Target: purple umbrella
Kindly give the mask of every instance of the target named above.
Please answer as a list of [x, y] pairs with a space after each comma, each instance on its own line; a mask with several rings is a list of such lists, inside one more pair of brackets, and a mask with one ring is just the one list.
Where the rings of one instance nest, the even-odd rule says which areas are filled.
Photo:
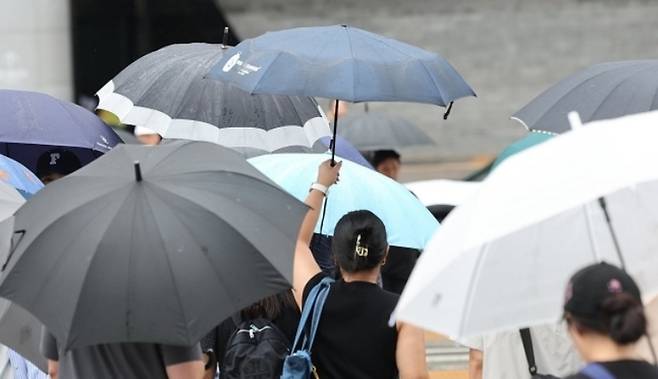
[[[10, 90], [0, 90], [0, 153], [21, 163], [33, 172], [37, 174], [37, 162], [44, 153], [56, 149], [73, 153], [83, 166], [108, 151], [121, 141], [114, 131], [100, 120], [97, 116], [83, 108], [69, 102], [59, 100], [41, 93]], [[56, 162], [60, 153], [54, 153], [48, 162]]]
[[[348, 141], [345, 138], [338, 136], [336, 140], [336, 155], [349, 160], [360, 165], [368, 168], [373, 169], [372, 165], [368, 162], [358, 150]], [[320, 140], [324, 146], [326, 146], [329, 150], [331, 147], [331, 137], [324, 137], [320, 139]]]

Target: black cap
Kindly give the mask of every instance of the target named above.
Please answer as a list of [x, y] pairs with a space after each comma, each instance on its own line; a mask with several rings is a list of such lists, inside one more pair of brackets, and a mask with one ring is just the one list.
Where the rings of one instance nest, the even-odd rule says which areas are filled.
[[37, 176], [40, 178], [53, 173], [57, 173], [63, 175], [67, 175], [81, 168], [81, 163], [77, 156], [73, 152], [63, 149], [58, 148], [56, 149], [48, 150], [39, 157], [37, 163]]
[[640, 303], [642, 302], [640, 290], [634, 280], [623, 270], [615, 266], [604, 262], [588, 266], [574, 274], [568, 284], [565, 295], [564, 311], [576, 317], [584, 319], [595, 320], [600, 319], [602, 304], [608, 299], [620, 293], [625, 293], [632, 296]]

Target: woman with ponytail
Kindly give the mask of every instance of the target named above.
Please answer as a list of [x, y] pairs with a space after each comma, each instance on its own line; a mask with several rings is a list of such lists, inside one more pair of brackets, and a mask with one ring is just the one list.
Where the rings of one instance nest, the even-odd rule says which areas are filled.
[[639, 359], [635, 350], [637, 342], [647, 333], [647, 322], [639, 288], [634, 281], [625, 271], [606, 263], [600, 263], [583, 268], [573, 276], [567, 287], [564, 308], [564, 315], [570, 335], [576, 348], [584, 360], [589, 363], [583, 371], [568, 378], [573, 379], [658, 379], [658, 367]]
[[[382, 290], [377, 284], [381, 268], [385, 264], [388, 248], [385, 226], [377, 216], [368, 211], [355, 211], [344, 215], [335, 227], [332, 245], [332, 252], [342, 278], [333, 283], [323, 309], [312, 350], [312, 360], [320, 379], [389, 379], [399, 378], [403, 379], [428, 378], [425, 357], [424, 335], [421, 329], [402, 323], [389, 327], [388, 320], [400, 296]], [[320, 166], [317, 181], [311, 185], [306, 204], [310, 207], [300, 231], [295, 256], [293, 281], [296, 299], [300, 308], [309, 291], [325, 277], [310, 253], [309, 246], [325, 196], [332, 185], [337, 182], [341, 165], [332, 166], [328, 160]]]

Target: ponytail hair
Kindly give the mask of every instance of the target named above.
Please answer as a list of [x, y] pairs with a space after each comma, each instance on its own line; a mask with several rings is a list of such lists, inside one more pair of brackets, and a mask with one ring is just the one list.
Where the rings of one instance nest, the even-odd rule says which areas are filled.
[[380, 264], [385, 257], [388, 249], [386, 230], [384, 224], [376, 215], [369, 211], [364, 210], [350, 212], [342, 217], [336, 225], [332, 242], [332, 251], [339, 267], [344, 271], [350, 273], [369, 270]]
[[642, 338], [647, 332], [647, 321], [643, 305], [634, 297], [627, 293], [618, 293], [608, 298], [600, 305], [598, 315], [594, 318], [586, 318], [575, 316], [572, 313], [569, 317], [572, 323], [580, 330], [590, 330], [607, 336], [619, 345], [628, 345], [636, 342]]

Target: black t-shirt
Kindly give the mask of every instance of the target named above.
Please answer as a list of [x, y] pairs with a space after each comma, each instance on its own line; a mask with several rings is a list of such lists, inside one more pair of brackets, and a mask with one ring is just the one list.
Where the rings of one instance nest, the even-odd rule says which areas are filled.
[[[652, 365], [645, 361], [629, 360], [619, 360], [621, 361], [605, 362], [599, 363], [603, 366], [617, 379], [658, 379], [658, 369], [656, 366]], [[583, 374], [578, 374], [567, 377], [566, 379], [593, 379]]]
[[[322, 313], [312, 351], [312, 361], [318, 372], [318, 376], [323, 379], [370, 379], [374, 378], [381, 379], [396, 378], [398, 374], [395, 355], [397, 340], [397, 328], [388, 326], [389, 318], [400, 296], [380, 289], [376, 284], [365, 282], [347, 282], [339, 280], [332, 285]], [[309, 281], [304, 290], [304, 301], [312, 287], [321, 281], [325, 274], [318, 274]]]

